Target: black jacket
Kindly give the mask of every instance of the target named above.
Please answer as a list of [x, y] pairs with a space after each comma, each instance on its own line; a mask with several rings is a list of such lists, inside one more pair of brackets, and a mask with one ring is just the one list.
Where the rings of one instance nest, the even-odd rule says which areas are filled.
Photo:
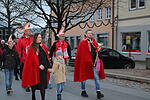
[[12, 69], [13, 69], [19, 66], [20, 65], [19, 61], [20, 63], [18, 53], [13, 49], [9, 49], [8, 46], [4, 49], [2, 56], [3, 68]]

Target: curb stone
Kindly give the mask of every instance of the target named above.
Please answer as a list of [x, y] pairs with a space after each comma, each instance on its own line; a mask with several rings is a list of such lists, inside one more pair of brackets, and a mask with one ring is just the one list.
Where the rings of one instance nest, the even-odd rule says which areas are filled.
[[[127, 75], [114, 73], [106, 72], [105, 70], [106, 77], [115, 78], [127, 80], [133, 81], [146, 83], [150, 84], [150, 78], [148, 78], [136, 76]], [[68, 69], [69, 72], [74, 72], [74, 68], [69, 66]]]
[[109, 77], [115, 78], [128, 80], [140, 82], [146, 83], [150, 84], [150, 78], [140, 77], [136, 76], [132, 76], [120, 74], [112, 73], [108, 72], [105, 72], [106, 76]]

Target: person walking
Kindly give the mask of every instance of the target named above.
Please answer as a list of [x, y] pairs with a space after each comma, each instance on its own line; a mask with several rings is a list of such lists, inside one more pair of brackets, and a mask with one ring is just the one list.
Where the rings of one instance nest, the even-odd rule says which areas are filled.
[[14, 72], [15, 67], [18, 67], [19, 63], [18, 60], [19, 62], [18, 58], [19, 59], [18, 53], [15, 51], [14, 46], [15, 45], [13, 40], [12, 39], [12, 35], [11, 35], [8, 40], [8, 44], [5, 48], [2, 55], [2, 59], [3, 65], [5, 76], [5, 81], [7, 94], [8, 94], [9, 96], [10, 92], [14, 91], [12, 89], [12, 84], [13, 80]]
[[41, 34], [37, 33], [36, 33], [33, 38], [33, 41], [31, 45], [28, 49], [28, 51], [25, 62], [23, 70], [22, 83], [22, 87], [25, 88], [30, 86], [32, 91], [32, 100], [36, 100], [35, 93], [36, 90], [40, 90], [41, 96], [41, 100], [45, 100], [45, 90], [47, 87], [48, 81], [50, 78], [50, 73], [46, 71], [50, 68], [49, 56], [48, 53], [48, 48], [42, 43], [42, 39]]
[[[16, 49], [19, 55], [20, 59], [20, 64], [21, 62], [20, 69], [20, 79], [22, 79], [22, 74], [23, 68], [25, 61], [29, 46], [31, 44], [33, 37], [32, 39], [30, 27], [30, 23], [26, 23], [24, 26], [24, 30], [23, 28], [24, 32], [23, 36], [19, 38], [17, 42]], [[26, 89], [26, 92], [30, 92], [30, 90], [28, 86]]]
[[77, 82], [81, 82], [81, 87], [82, 93], [81, 91], [81, 96], [86, 97], [88, 97], [88, 95], [86, 91], [85, 84], [86, 86], [86, 80], [90, 79], [94, 79], [95, 80], [95, 84], [97, 96], [97, 99], [99, 99], [105, 96], [101, 93], [100, 83], [99, 79], [105, 79], [104, 68], [103, 64], [101, 63], [100, 62], [101, 66], [100, 64], [100, 70], [98, 71], [96, 70], [97, 56], [100, 49], [99, 48], [98, 44], [93, 37], [92, 29], [91, 31], [90, 29], [85, 32], [84, 39], [80, 42], [78, 46], [77, 51], [74, 67], [75, 71], [74, 69], [74, 81]]
[[65, 64], [67, 64], [67, 60], [68, 58], [71, 59], [71, 48], [69, 43], [65, 40], [65, 36], [64, 31], [62, 28], [59, 32], [59, 34], [57, 34], [57, 35], [59, 39], [55, 42], [53, 44], [50, 50], [50, 56], [52, 60], [53, 54], [55, 58], [56, 56], [56, 51], [61, 51], [63, 53], [63, 57], [65, 60]]
[[0, 40], [0, 70], [2, 70], [2, 55], [4, 48], [5, 50], [6, 45], [5, 40]]
[[57, 94], [57, 100], [62, 100], [61, 95], [64, 88], [64, 85], [66, 81], [66, 67], [65, 62], [63, 57], [63, 53], [60, 51], [56, 51], [56, 59], [55, 57], [54, 62], [51, 70], [50, 68], [49, 71], [54, 73], [54, 78], [57, 85], [57, 92], [56, 90]]

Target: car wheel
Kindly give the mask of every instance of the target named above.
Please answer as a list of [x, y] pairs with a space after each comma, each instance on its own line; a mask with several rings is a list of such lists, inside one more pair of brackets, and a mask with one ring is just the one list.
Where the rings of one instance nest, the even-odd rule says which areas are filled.
[[124, 69], [131, 69], [132, 68], [132, 64], [125, 64], [124, 67]]

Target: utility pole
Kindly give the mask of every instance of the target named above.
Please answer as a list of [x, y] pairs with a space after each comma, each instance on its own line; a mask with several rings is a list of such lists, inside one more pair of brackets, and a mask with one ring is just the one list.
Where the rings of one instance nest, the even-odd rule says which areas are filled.
[[114, 30], [115, 24], [114, 26], [115, 22], [114, 17], [115, 19], [114, 15], [115, 11], [114, 10], [115, 0], [112, 0], [112, 49], [114, 49]]

